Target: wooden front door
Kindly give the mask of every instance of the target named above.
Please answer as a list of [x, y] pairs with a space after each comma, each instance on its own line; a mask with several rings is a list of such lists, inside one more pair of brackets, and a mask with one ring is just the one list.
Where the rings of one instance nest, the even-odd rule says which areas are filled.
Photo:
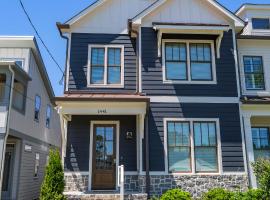
[[97, 124], [93, 127], [94, 129], [93, 134], [93, 146], [92, 177], [92, 190], [114, 190], [116, 187], [116, 130], [116, 125], [112, 125], [108, 124], [106, 125], [102, 124], [98, 125]]

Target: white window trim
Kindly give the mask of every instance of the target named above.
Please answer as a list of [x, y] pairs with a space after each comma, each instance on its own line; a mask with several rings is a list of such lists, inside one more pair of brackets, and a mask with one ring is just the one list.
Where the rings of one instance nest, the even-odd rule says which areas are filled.
[[[124, 46], [122, 45], [89, 45], [88, 48], [88, 55], [87, 74], [87, 87], [92, 88], [124, 88]], [[121, 75], [120, 73], [121, 83], [119, 84], [107, 84], [107, 52], [108, 48], [120, 48], [121, 50]], [[105, 48], [104, 67], [104, 83], [102, 84], [91, 84], [91, 80], [90, 82], [91, 76], [91, 56], [92, 48]]]
[[[248, 95], [257, 95], [262, 96], [269, 95], [268, 92], [269, 89], [268, 84], [267, 76], [266, 72], [266, 66], [265, 59], [264, 55], [259, 54], [254, 52], [251, 56], [251, 54], [247, 54], [243, 53], [244, 54], [240, 54], [240, 70], [241, 76], [242, 88], [243, 94]], [[263, 68], [264, 82], [264, 89], [247, 89], [246, 82], [244, 66], [244, 57], [261, 57], [262, 59]]]
[[[165, 170], [166, 174], [179, 175], [219, 175], [223, 174], [222, 161], [221, 139], [220, 136], [220, 126], [219, 119], [217, 118], [164, 118], [163, 122], [164, 124], [164, 156]], [[189, 122], [190, 124], [190, 131], [191, 137], [190, 135], [191, 141], [191, 172], [189, 173], [179, 173], [181, 172], [171, 173], [169, 172], [168, 159], [168, 146], [167, 137], [168, 139], [167, 132], [167, 123], [170, 122]], [[218, 168], [218, 172], [214, 172], [212, 173], [210, 172], [196, 173], [195, 168], [195, 161], [194, 142], [193, 123], [198, 121], [199, 122], [215, 122], [216, 124], [217, 145], [217, 154]]]
[[[163, 83], [168, 84], [217, 84], [216, 67], [216, 54], [215, 50], [214, 41], [210, 40], [178, 40], [164, 39], [166, 40], [162, 40], [162, 67], [163, 79]], [[211, 45], [212, 65], [211, 64], [212, 70], [212, 80], [210, 81], [201, 81], [192, 80], [191, 77], [191, 73], [190, 48], [189, 44], [192, 43], [204, 43], [209, 44]], [[167, 80], [166, 77], [166, 63], [165, 44], [167, 43], [184, 43], [186, 44], [187, 58], [187, 76], [188, 80]]]
[[105, 124], [116, 125], [116, 142], [115, 140], [116, 146], [116, 170], [116, 181], [115, 186], [116, 186], [115, 190], [117, 190], [117, 179], [118, 175], [119, 157], [119, 146], [120, 128], [120, 121], [91, 121], [90, 124], [90, 137], [89, 160], [89, 172], [88, 191], [95, 191], [93, 190], [92, 189], [92, 172], [93, 154], [93, 139], [94, 129], [94, 125], [100, 125]]

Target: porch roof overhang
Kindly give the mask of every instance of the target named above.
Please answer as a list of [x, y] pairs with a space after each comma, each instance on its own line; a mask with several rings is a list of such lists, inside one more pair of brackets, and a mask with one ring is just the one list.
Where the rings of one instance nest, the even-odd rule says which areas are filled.
[[130, 95], [108, 94], [69, 94], [62, 97], [56, 97], [55, 100], [58, 107], [60, 113], [66, 115], [133, 115], [146, 114], [148, 106], [150, 100], [146, 97], [141, 95]]
[[157, 31], [158, 31], [157, 37], [158, 45], [158, 56], [161, 57], [162, 39], [162, 35], [166, 33], [169, 34], [194, 34], [217, 35], [216, 44], [216, 50], [217, 58], [220, 58], [220, 50], [221, 42], [223, 37], [224, 31], [228, 31], [230, 30], [230, 26], [229, 25], [215, 24], [209, 24], [181, 23], [165, 23], [153, 22], [153, 29]]

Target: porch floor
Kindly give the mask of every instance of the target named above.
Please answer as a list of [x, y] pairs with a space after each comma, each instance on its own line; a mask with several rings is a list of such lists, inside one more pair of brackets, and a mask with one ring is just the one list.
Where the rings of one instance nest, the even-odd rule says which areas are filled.
[[[107, 191], [98, 191], [94, 192], [85, 193], [81, 192], [68, 192], [64, 193], [68, 200], [120, 200], [120, 196], [119, 192]], [[127, 192], [126, 194], [125, 192], [124, 200], [147, 200], [147, 194], [143, 193], [133, 193]]]

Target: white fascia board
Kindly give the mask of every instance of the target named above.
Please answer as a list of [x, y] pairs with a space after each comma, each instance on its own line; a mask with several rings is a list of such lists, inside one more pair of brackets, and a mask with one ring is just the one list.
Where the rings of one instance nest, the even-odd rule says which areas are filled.
[[86, 15], [92, 12], [97, 8], [105, 3], [108, 0], [98, 0], [95, 2], [87, 8], [82, 11], [76, 15], [66, 22], [64, 23], [67, 24], [71, 25], [73, 24], [79, 20]]
[[155, 2], [150, 6], [139, 14], [132, 19], [132, 23], [135, 24], [140, 25], [141, 23], [142, 18], [143, 18], [159, 7], [164, 4], [167, 0], [158, 0]]
[[234, 13], [238, 16], [243, 12], [247, 10], [270, 10], [270, 4], [245, 4]]
[[168, 31], [175, 30], [192, 30], [213, 31], [227, 31], [231, 28], [228, 26], [198, 26], [182, 25], [154, 25], [153, 29], [154, 28], [156, 30], [162, 30], [163, 33], [166, 30], [170, 30]]

